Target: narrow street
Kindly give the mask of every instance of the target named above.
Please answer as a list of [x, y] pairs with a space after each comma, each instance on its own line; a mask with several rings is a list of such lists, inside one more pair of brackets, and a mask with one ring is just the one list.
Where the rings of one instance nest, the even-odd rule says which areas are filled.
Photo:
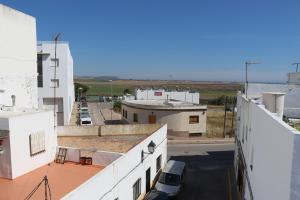
[[234, 174], [233, 168], [234, 150], [234, 144], [168, 144], [168, 155], [169, 159], [181, 161], [185, 162], [187, 167], [186, 170], [186, 182], [183, 189], [179, 195], [178, 200], [197, 200], [201, 199], [208, 200], [228, 200], [237, 199], [236, 196], [235, 184], [233, 176]]

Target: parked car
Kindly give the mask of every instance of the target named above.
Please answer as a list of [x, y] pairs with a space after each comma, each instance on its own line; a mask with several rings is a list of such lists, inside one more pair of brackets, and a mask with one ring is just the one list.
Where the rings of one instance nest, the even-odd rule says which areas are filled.
[[168, 194], [160, 191], [155, 190], [151, 190], [145, 197], [144, 200], [168, 200]]
[[159, 191], [167, 193], [169, 197], [174, 197], [178, 195], [182, 188], [184, 183], [185, 175], [185, 163], [180, 161], [170, 160], [169, 160], [159, 176], [158, 180], [155, 186], [155, 189]]
[[90, 116], [89, 113], [80, 113], [80, 124], [83, 125], [92, 125], [92, 121]]

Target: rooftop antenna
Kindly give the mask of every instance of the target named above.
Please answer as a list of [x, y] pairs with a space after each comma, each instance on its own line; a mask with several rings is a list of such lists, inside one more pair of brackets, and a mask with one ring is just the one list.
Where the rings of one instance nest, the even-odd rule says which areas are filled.
[[54, 59], [55, 63], [54, 70], [54, 88], [53, 86], [54, 92], [53, 90], [54, 94], [53, 104], [54, 106], [54, 129], [56, 126], [56, 88], [57, 88], [59, 83], [56, 81], [57, 77], [56, 71], [57, 71], [57, 43], [61, 34], [59, 33], [58, 33], [54, 36], [53, 40], [55, 44], [55, 55]]
[[245, 90], [246, 97], [247, 99], [248, 89], [248, 66], [251, 65], [256, 64], [260, 64], [260, 62], [247, 61], [245, 62], [246, 70], [246, 75], [245, 79], [246, 77], [246, 82], [245, 87], [246, 85]]
[[298, 68], [300, 63], [292, 63], [292, 65], [296, 65], [296, 72], [298, 72]]

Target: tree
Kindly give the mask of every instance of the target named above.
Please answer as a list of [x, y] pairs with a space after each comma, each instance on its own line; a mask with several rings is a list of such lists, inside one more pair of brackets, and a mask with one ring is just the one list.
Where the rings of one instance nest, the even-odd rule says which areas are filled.
[[124, 88], [123, 94], [131, 94], [131, 93], [130, 89], [126, 88], [125, 90]]
[[82, 88], [80, 92], [80, 94], [85, 94], [89, 89], [90, 88], [86, 85], [79, 83], [75, 82], [74, 84], [75, 90], [75, 96], [78, 97], [79, 88]]
[[121, 101], [117, 100], [119, 101], [114, 101], [113, 104], [113, 110], [116, 112], [120, 113], [121, 111], [122, 104]]

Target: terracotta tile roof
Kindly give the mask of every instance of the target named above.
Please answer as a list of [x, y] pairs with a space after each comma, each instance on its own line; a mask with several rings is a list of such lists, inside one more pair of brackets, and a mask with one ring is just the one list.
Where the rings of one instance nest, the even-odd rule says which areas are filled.
[[[24, 199], [42, 180], [45, 175], [47, 175], [52, 196], [52, 200], [56, 200], [61, 198], [82, 184], [103, 169], [104, 167], [100, 166], [90, 165], [82, 165], [70, 162], [66, 162], [65, 164], [52, 163], [39, 168], [17, 178], [12, 180], [0, 178], [0, 199], [7, 200], [15, 200]], [[30, 200], [37, 200], [44, 199], [45, 195], [44, 182], [32, 197]]]

